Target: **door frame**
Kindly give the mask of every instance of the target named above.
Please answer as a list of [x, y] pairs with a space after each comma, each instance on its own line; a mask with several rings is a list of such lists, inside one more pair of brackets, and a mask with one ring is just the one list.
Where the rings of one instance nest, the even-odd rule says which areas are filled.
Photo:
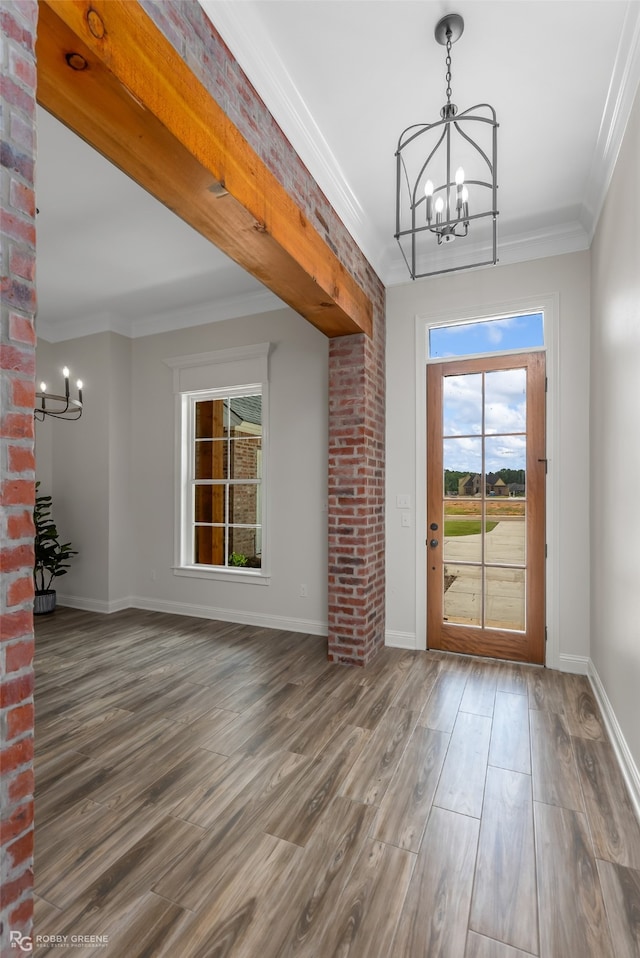
[[[559, 669], [559, 530], [558, 515], [559, 493], [559, 427], [558, 406], [559, 384], [559, 293], [551, 293], [546, 295], [491, 303], [483, 306], [463, 307], [432, 315], [419, 315], [415, 316], [416, 398], [416, 424], [415, 447], [416, 451], [415, 500], [415, 596], [416, 650], [427, 649], [426, 623], [427, 597], [426, 593], [427, 537], [426, 483], [427, 479], [426, 406], [426, 368], [428, 363], [427, 346], [428, 334], [430, 327], [540, 311], [544, 312], [546, 367], [547, 382], [546, 455], [548, 463], [546, 482], [546, 541], [548, 549], [545, 576], [547, 641], [546, 645], [545, 666]], [[486, 355], [501, 355], [524, 352], [520, 349], [493, 353]]]

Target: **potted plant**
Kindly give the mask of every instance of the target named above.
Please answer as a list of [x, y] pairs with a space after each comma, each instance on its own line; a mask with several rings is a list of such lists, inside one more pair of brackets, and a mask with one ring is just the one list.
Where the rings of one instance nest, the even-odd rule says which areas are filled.
[[[56, 604], [56, 590], [50, 587], [54, 578], [66, 574], [69, 568], [69, 559], [78, 553], [72, 548], [70, 543], [60, 543], [57, 529], [51, 515], [51, 507], [52, 497], [36, 495], [34, 511], [35, 540], [34, 545], [35, 554], [34, 569], [35, 594], [34, 601], [34, 614], [43, 614], [54, 611]], [[36, 493], [40, 484], [39, 481], [36, 485]]]

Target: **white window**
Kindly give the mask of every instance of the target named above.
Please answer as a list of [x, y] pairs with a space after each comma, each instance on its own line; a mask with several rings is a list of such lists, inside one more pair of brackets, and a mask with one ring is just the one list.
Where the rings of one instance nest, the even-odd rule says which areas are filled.
[[[267, 457], [267, 366], [268, 344], [256, 347], [247, 347], [165, 361], [174, 368], [177, 420], [176, 560], [174, 568], [175, 574], [205, 577], [232, 576], [265, 583], [267, 577], [265, 472]], [[237, 381], [247, 373], [261, 373], [255, 381]]]

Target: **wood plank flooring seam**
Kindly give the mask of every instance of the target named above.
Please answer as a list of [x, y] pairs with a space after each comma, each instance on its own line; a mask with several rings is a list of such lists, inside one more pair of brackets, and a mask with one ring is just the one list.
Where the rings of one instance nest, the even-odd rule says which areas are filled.
[[[533, 958], [539, 958], [538, 954], [514, 948], [498, 939], [485, 935], [480, 935], [470, 930], [469, 937], [474, 935], [479, 938], [485, 939], [495, 944], [500, 955], [504, 955], [504, 958]], [[465, 958], [468, 954], [468, 947], [465, 953]], [[474, 951], [471, 955], [475, 955]]]

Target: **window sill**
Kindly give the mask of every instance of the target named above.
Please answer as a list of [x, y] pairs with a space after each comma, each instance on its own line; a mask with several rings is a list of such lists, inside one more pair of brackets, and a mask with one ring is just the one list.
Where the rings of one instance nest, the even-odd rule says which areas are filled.
[[244, 584], [266, 586], [270, 585], [270, 576], [259, 570], [225, 569], [216, 567], [196, 566], [178, 566], [173, 568], [174, 575], [179, 576], [216, 580], [228, 582], [233, 581]]

